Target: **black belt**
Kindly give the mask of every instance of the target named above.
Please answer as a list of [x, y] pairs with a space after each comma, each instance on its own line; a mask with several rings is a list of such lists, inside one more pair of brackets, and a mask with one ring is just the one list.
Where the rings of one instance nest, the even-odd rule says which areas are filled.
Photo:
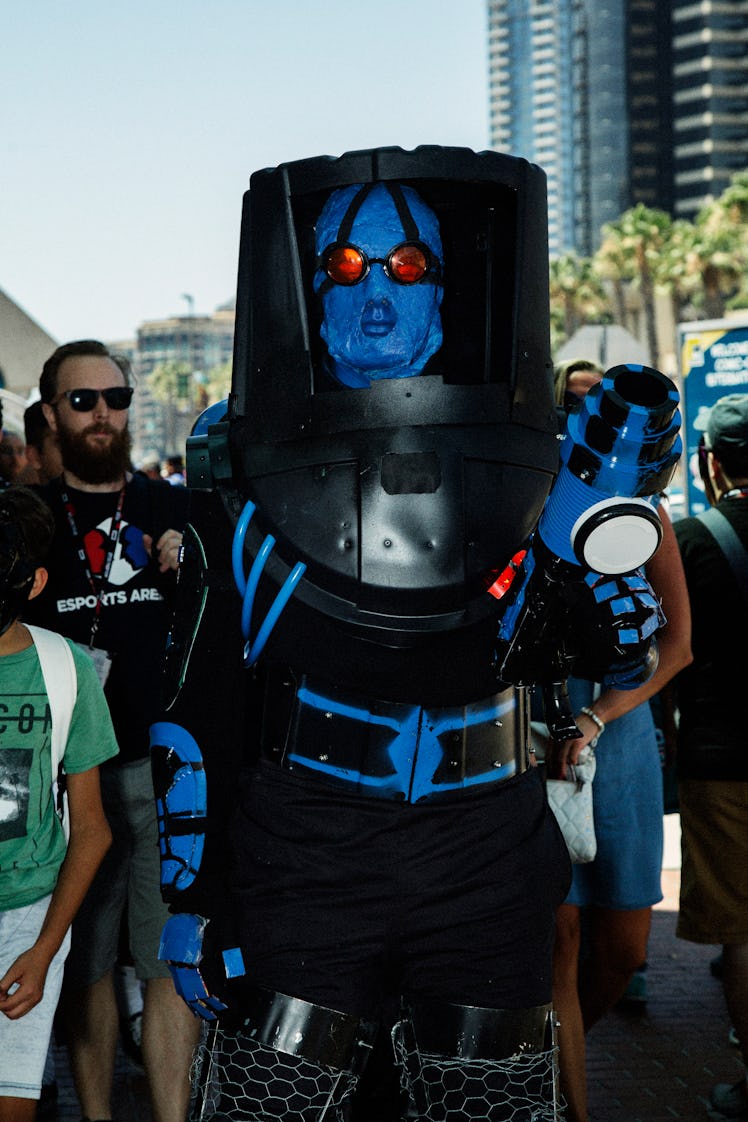
[[512, 778], [527, 768], [527, 721], [525, 692], [511, 687], [490, 698], [463, 706], [442, 709], [367, 699], [329, 688], [304, 677], [298, 686], [288, 680], [284, 685], [295, 690], [283, 735], [277, 725], [262, 738], [262, 757], [277, 763], [284, 768], [363, 796], [410, 802], [448, 798]]

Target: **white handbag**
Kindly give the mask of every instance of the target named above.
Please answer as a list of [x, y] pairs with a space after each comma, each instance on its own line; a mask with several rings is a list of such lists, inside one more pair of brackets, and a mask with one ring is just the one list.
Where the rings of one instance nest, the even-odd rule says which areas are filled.
[[[594, 826], [592, 782], [595, 774], [596, 764], [594, 750], [589, 745], [581, 751], [577, 765], [567, 765], [567, 779], [546, 779], [546, 785], [548, 801], [562, 831], [573, 863], [588, 863], [596, 857], [597, 845]], [[539, 762], [545, 760], [548, 731], [545, 723], [532, 721], [531, 726], [532, 747]]]
[[576, 765], [567, 765], [567, 779], [547, 779], [547, 790], [548, 800], [563, 833], [572, 862], [585, 864], [596, 857], [597, 845], [594, 826], [592, 781], [596, 770], [595, 752], [588, 746], [582, 752]]

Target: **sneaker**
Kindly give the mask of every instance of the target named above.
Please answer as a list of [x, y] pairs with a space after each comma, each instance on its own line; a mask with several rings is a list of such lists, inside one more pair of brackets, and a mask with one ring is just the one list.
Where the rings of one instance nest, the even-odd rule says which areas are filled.
[[647, 1002], [647, 985], [646, 966], [633, 974], [625, 991], [620, 1000], [621, 1004], [642, 1005]]
[[748, 1095], [745, 1080], [743, 1079], [733, 1085], [724, 1083], [717, 1084], [712, 1090], [709, 1102], [710, 1107], [723, 1117], [729, 1119], [748, 1119]]

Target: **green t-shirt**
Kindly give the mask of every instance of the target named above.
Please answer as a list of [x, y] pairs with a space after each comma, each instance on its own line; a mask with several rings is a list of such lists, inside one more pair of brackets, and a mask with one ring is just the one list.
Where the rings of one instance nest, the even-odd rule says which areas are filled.
[[[37, 901], [53, 891], [66, 850], [63, 830], [55, 809], [52, 789], [51, 714], [38, 657], [34, 645], [21, 652], [0, 657], [0, 911], [21, 907]], [[79, 686], [64, 756], [64, 767], [69, 774], [81, 773], [114, 756], [118, 751], [107, 704], [91, 659], [71, 642]]]

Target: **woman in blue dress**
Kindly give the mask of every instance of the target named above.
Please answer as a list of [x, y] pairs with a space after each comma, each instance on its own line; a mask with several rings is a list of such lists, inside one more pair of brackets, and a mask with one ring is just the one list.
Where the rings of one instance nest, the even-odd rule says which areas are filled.
[[[646, 959], [652, 905], [662, 900], [660, 880], [663, 843], [662, 767], [649, 700], [691, 661], [689, 602], [681, 560], [670, 519], [661, 506], [659, 513], [664, 531], [661, 545], [646, 567], [646, 577], [660, 600], [668, 624], [658, 632], [659, 665], [651, 680], [633, 690], [601, 689], [596, 683], [571, 678], [567, 685], [581, 738], [566, 741], [550, 749], [548, 764], [557, 774], [576, 761], [584, 747], [594, 745], [597, 765], [593, 786], [593, 799], [597, 852], [594, 862], [574, 866], [572, 889], [557, 913], [553, 993], [559, 1028], [561, 1086], [567, 1102], [567, 1122], [588, 1122], [585, 1061], [585, 1034], [623, 995], [632, 975]], [[583, 359], [562, 364], [556, 371], [557, 404], [567, 410], [603, 377], [599, 367]], [[580, 962], [583, 908], [586, 951]]]

